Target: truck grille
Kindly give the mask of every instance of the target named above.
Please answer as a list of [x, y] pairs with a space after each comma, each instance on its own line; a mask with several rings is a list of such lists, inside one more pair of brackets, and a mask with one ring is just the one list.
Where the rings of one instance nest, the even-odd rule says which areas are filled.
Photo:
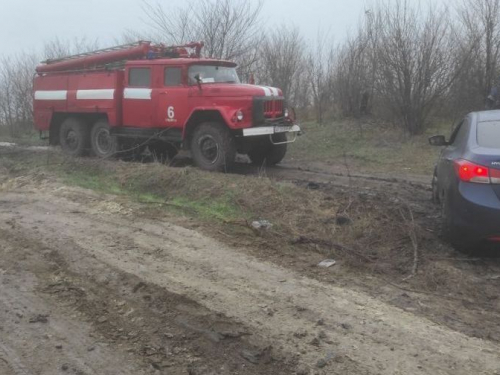
[[264, 117], [267, 119], [271, 119], [278, 118], [283, 116], [283, 101], [284, 100], [281, 99], [277, 100], [269, 100], [264, 102]]
[[253, 98], [253, 107], [252, 111], [253, 121], [253, 126], [265, 126], [271, 123], [281, 122], [283, 119], [283, 112], [286, 105], [282, 97], [276, 97], [272, 98], [259, 96]]

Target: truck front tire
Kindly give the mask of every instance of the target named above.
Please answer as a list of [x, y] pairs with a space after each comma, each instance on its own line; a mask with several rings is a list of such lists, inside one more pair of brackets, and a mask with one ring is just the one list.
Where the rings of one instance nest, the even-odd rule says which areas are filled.
[[233, 137], [227, 127], [222, 124], [215, 122], [207, 122], [200, 125], [195, 129], [191, 141], [191, 151], [195, 164], [201, 169], [212, 171], [227, 171], [234, 163], [236, 155], [236, 145]]
[[[248, 156], [253, 164], [260, 166], [266, 165], [270, 166], [275, 165], [281, 162], [285, 156], [287, 151], [287, 143], [277, 144], [273, 144], [269, 138], [267, 138], [260, 143], [255, 146], [248, 152]], [[272, 136], [274, 142], [286, 142], [287, 138], [285, 133], [279, 133]]]
[[107, 158], [111, 157], [115, 155], [118, 149], [118, 142], [116, 136], [111, 135], [110, 130], [109, 123], [105, 120], [98, 120], [93, 126], [91, 131], [90, 138], [92, 153], [96, 156], [100, 158]]
[[60, 143], [63, 152], [70, 156], [77, 157], [85, 155], [87, 153], [89, 146], [89, 129], [86, 123], [82, 119], [71, 117], [62, 122], [59, 133]]

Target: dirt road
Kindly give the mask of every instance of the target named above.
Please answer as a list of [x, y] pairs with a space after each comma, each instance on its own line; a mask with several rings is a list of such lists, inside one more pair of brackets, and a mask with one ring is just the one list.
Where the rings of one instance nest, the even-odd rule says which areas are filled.
[[122, 374], [160, 373], [171, 374], [438, 374], [500, 374], [500, 345], [496, 342], [474, 338], [390, 305], [362, 292], [317, 281], [247, 254], [245, 249], [231, 248], [192, 230], [178, 226], [168, 217], [151, 219], [139, 214], [142, 207], [121, 197], [109, 196], [47, 182], [36, 185], [26, 182], [16, 185], [16, 191], [4, 188], [0, 196], [0, 373], [5, 374]]

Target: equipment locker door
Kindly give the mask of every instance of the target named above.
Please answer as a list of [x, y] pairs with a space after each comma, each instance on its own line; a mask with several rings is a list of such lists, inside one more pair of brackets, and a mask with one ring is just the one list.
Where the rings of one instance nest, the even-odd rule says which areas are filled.
[[138, 127], [151, 127], [154, 121], [153, 116], [154, 116], [152, 94], [152, 69], [149, 67], [131, 67], [126, 69], [126, 83], [123, 95], [123, 123], [125, 126]]
[[185, 73], [183, 68], [179, 66], [168, 66], [162, 67], [163, 83], [163, 87], [159, 90], [157, 112], [156, 125], [162, 127], [182, 128], [187, 119], [188, 113], [188, 106], [187, 102], [189, 89], [185, 83]]

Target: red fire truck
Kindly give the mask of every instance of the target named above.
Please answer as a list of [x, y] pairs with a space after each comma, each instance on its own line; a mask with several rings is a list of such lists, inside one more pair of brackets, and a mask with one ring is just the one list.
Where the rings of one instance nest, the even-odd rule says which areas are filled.
[[171, 158], [181, 149], [189, 149], [197, 166], [207, 170], [224, 170], [234, 162], [236, 153], [247, 154], [253, 163], [272, 165], [280, 162], [285, 155], [288, 143], [292, 143], [300, 132], [291, 109], [287, 108], [281, 89], [241, 83], [236, 70], [236, 64], [229, 61], [201, 58], [200, 53], [204, 43], [192, 43], [181, 46], [154, 45], [150, 42], [139, 42], [43, 62], [37, 67], [34, 82], [34, 116], [37, 129], [48, 133], [50, 145], [59, 144], [67, 155], [80, 156], [90, 153], [103, 158], [142, 150], [146, 147], [160, 159]]

